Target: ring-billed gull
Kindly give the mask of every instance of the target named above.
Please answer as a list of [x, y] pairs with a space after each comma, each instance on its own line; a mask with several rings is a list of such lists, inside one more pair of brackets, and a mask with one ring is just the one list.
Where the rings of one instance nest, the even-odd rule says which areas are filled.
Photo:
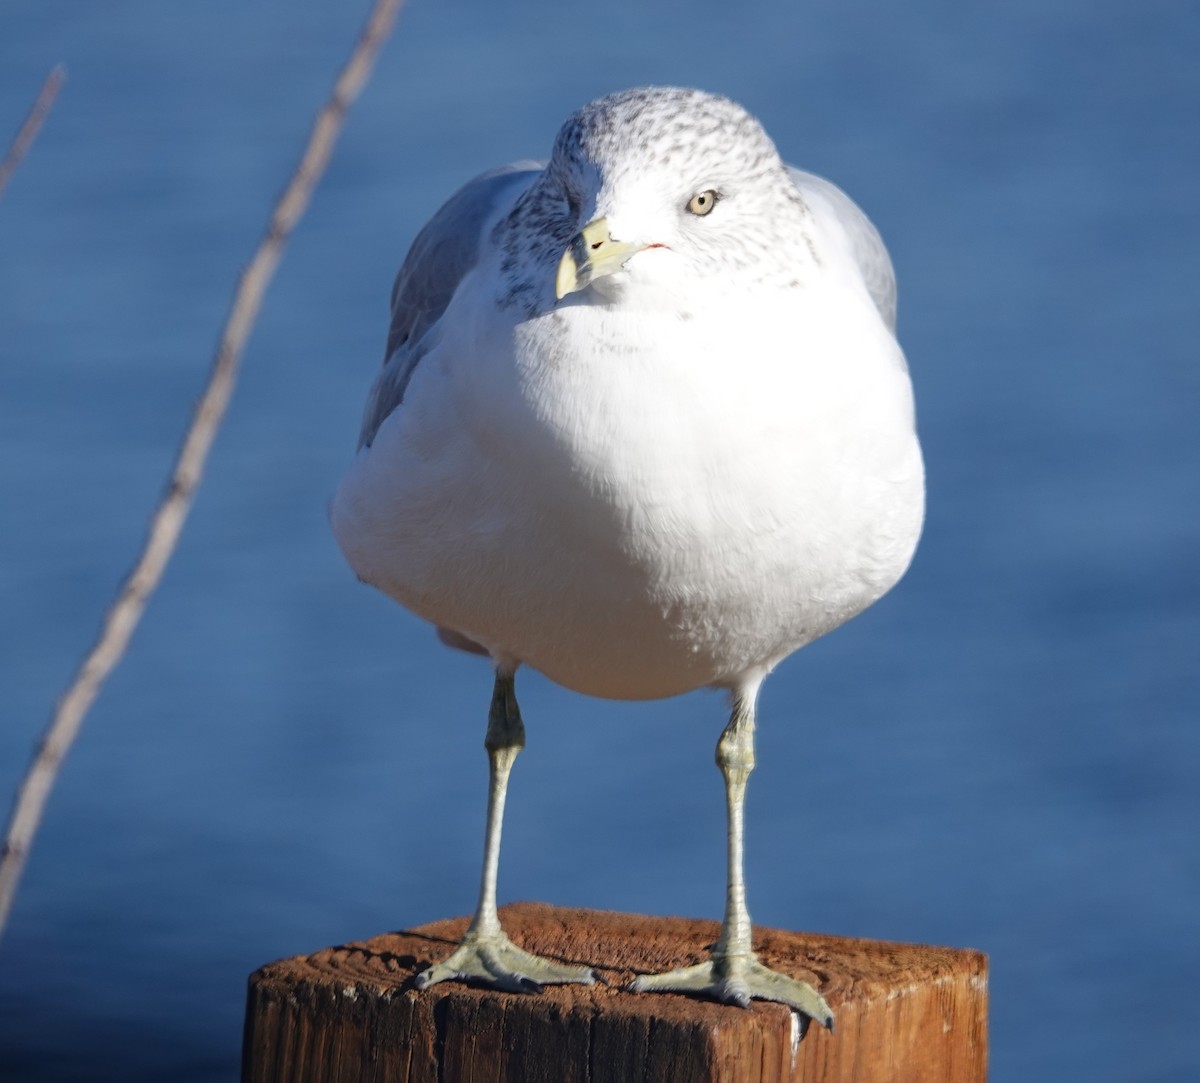
[[834, 184], [786, 166], [758, 121], [726, 98], [688, 89], [642, 88], [607, 96], [580, 109], [561, 128], [548, 163], [507, 166], [472, 180], [446, 203], [418, 235], [396, 280], [384, 367], [369, 396], [357, 454], [332, 503], [333, 532], [355, 573], [436, 626], [447, 643], [491, 655], [496, 680], [486, 732], [490, 787], [480, 899], [470, 927], [455, 953], [418, 977], [420, 988], [453, 977], [519, 991], [550, 982], [593, 982], [592, 970], [530, 955], [507, 940], [497, 916], [495, 882], [508, 773], [526, 738], [514, 691], [514, 672], [525, 663], [578, 693], [618, 699], [654, 699], [708, 686], [729, 690], [733, 710], [715, 752], [728, 797], [728, 896], [721, 933], [708, 962], [634, 981], [634, 990], [684, 990], [747, 1006], [752, 997], [781, 1001], [829, 1026], [830, 1008], [812, 986], [761, 965], [752, 949], [743, 875], [743, 803], [754, 760], [755, 702], [763, 678], [786, 656], [862, 611], [893, 586], [909, 564], [921, 528], [925, 490], [907, 367], [894, 337], [895, 286], [887, 251], [865, 215]]

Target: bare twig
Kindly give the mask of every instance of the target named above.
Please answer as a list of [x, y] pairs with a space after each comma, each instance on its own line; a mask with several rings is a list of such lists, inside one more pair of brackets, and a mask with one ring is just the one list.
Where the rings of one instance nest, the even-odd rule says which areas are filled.
[[136, 625], [173, 552], [200, 479], [203, 467], [232, 393], [243, 349], [288, 237], [305, 210], [316, 185], [324, 171], [348, 108], [364, 85], [404, 0], [376, 0], [360, 39], [338, 77], [331, 96], [316, 117], [309, 142], [292, 177], [277, 202], [261, 243], [240, 277], [207, 384], [182, 443], [165, 494], [151, 518], [143, 550], [104, 619], [100, 635], [61, 699], [18, 791], [0, 859], [0, 932], [4, 927], [27, 854], [57, 772], [103, 682], [123, 656]]
[[31, 146], [65, 79], [65, 68], [60, 63], [49, 72], [29, 112], [14, 138], [4, 158], [0, 163], [0, 195], [2, 195], [11, 177]]

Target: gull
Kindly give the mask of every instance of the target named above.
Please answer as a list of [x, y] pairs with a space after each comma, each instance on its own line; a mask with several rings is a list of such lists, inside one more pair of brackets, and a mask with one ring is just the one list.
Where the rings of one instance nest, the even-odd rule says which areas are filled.
[[480, 175], [454, 194], [417, 235], [394, 284], [385, 360], [368, 398], [357, 452], [330, 506], [333, 532], [354, 573], [436, 627], [445, 644], [489, 655], [496, 675], [485, 737], [490, 785], [479, 901], [467, 932], [452, 954], [417, 976], [419, 989], [452, 978], [522, 992], [553, 983], [593, 983], [593, 970], [526, 953], [504, 934], [495, 905], [501, 830], [510, 770], [526, 738], [513, 681], [522, 664], [583, 695], [649, 701], [708, 686], [728, 692], [732, 712], [715, 749], [727, 800], [727, 893], [720, 936], [705, 962], [675, 971], [637, 977], [631, 990], [685, 992], [747, 1007], [752, 998], [779, 1001], [830, 1027], [831, 1008], [813, 986], [763, 965], [753, 950], [743, 870], [744, 798], [754, 759], [756, 700], [762, 681], [782, 659], [866, 609], [898, 581], [911, 560], [923, 522], [924, 482], [908, 368], [895, 336], [896, 283], [885, 247], [864, 213], [832, 183], [786, 165], [758, 120], [725, 97], [690, 89], [651, 86], [603, 96], [567, 118], [545, 163], [518, 163]]

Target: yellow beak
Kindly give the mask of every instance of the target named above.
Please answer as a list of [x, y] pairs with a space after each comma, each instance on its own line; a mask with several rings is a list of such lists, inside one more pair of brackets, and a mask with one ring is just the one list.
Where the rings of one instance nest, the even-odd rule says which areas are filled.
[[637, 252], [644, 250], [648, 246], [617, 241], [611, 237], [606, 219], [599, 218], [586, 225], [565, 250], [558, 266], [555, 286], [556, 298], [561, 299], [566, 295], [583, 289], [596, 279], [609, 275], [620, 269]]

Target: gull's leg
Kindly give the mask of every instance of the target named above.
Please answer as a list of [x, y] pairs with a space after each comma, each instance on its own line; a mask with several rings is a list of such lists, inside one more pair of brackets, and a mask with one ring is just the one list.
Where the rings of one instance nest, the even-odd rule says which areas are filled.
[[513, 669], [498, 666], [485, 743], [489, 759], [490, 784], [482, 877], [478, 907], [459, 947], [445, 961], [433, 965], [416, 977], [418, 990], [448, 979], [471, 981], [508, 991], [537, 991], [544, 984], [570, 983], [594, 984], [595, 978], [590, 968], [564, 964], [529, 953], [512, 943], [501, 929], [496, 904], [496, 890], [503, 815], [509, 775], [514, 762], [525, 741], [525, 732], [515, 695]]
[[727, 900], [720, 936], [707, 962], [661, 974], [639, 976], [629, 987], [634, 991], [670, 991], [692, 993], [748, 1008], [751, 998], [782, 1002], [831, 1029], [834, 1019], [826, 1002], [811, 985], [761, 965], [751, 947], [751, 921], [746, 905], [743, 864], [744, 802], [748, 778], [755, 765], [754, 747], [756, 684], [736, 691], [731, 718], [718, 743], [715, 760], [724, 777], [728, 814], [728, 865]]

